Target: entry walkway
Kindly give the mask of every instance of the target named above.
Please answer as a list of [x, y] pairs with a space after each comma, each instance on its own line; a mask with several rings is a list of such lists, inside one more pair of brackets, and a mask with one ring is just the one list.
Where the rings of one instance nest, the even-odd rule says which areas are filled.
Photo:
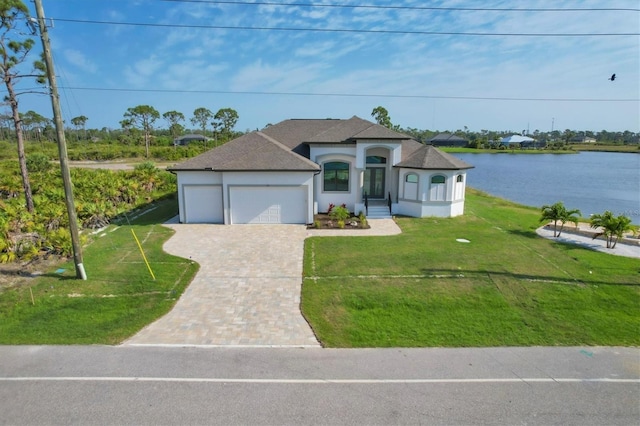
[[152, 346], [224, 346], [257, 347], [320, 347], [315, 335], [301, 313], [300, 308], [304, 239], [314, 235], [389, 235], [401, 232], [391, 219], [371, 221], [371, 230], [328, 231], [322, 230], [310, 231], [301, 225], [216, 225], [167, 223], [177, 233], [164, 244], [164, 250], [178, 256], [191, 259], [200, 264], [200, 269], [192, 282], [170, 312], [126, 341], [123, 345]]

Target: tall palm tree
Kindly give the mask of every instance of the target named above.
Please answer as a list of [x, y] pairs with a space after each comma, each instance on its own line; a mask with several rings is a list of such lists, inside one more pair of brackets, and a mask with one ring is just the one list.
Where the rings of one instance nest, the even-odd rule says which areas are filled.
[[[554, 221], [554, 237], [559, 237], [566, 222], [573, 222], [577, 227], [579, 218], [581, 214], [580, 210], [576, 209], [568, 211], [562, 202], [557, 202], [552, 205], [543, 205], [541, 209], [542, 213], [540, 220], [540, 222], [545, 222]], [[558, 231], [558, 221], [561, 225]]]
[[614, 217], [612, 212], [606, 211], [602, 214], [596, 214], [591, 217], [590, 224], [591, 228], [600, 228], [602, 231], [595, 233], [593, 239], [605, 235], [607, 248], [614, 249], [619, 239], [622, 238], [625, 232], [634, 230], [636, 228], [631, 225], [631, 219], [623, 215]]

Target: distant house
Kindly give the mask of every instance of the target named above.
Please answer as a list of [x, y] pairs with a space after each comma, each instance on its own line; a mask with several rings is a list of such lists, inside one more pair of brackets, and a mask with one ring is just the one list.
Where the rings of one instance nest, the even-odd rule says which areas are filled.
[[539, 142], [532, 138], [526, 136], [516, 135], [510, 135], [512, 136], [505, 137], [501, 139], [500, 144], [509, 147], [517, 146], [521, 148], [539, 148], [543, 147], [547, 144], [543, 142]]
[[192, 142], [205, 142], [211, 140], [211, 138], [198, 134], [187, 134], [175, 139], [174, 140], [174, 145], [179, 146], [177, 145], [184, 146], [185, 146]]
[[467, 169], [474, 167], [430, 145], [424, 145], [406, 135], [354, 116], [350, 119], [309, 119], [287, 120], [244, 135], [170, 168], [177, 176], [180, 223], [216, 223], [233, 224], [256, 223], [313, 223], [315, 213], [328, 211], [331, 205], [344, 205], [353, 213], [364, 212], [370, 218], [375, 218], [374, 209], [384, 215], [396, 214], [417, 217], [433, 216], [448, 217], [463, 215]]
[[571, 142], [578, 143], [596, 143], [596, 139], [592, 137], [582, 135], [578, 135], [571, 139]]
[[435, 146], [461, 147], [465, 147], [468, 145], [468, 141], [466, 139], [447, 133], [441, 133], [436, 136], [426, 141], [426, 143]]

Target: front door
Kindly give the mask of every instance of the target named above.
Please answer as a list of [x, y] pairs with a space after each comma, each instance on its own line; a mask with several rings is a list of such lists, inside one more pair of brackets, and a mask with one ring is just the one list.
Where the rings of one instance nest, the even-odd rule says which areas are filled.
[[385, 199], [385, 168], [375, 167], [370, 167], [365, 170], [364, 179], [364, 186], [363, 191], [367, 194], [369, 199]]

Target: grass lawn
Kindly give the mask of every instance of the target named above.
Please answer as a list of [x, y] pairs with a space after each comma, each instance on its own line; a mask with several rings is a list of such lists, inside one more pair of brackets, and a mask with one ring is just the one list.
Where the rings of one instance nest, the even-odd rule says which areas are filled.
[[[468, 190], [465, 216], [456, 218], [396, 219], [403, 231], [401, 235], [386, 237], [317, 237], [306, 240], [302, 305], [303, 312], [322, 343], [328, 347], [411, 347], [440, 346], [451, 347], [537, 345], [640, 345], [640, 261], [558, 243], [536, 236], [540, 211]], [[468, 239], [470, 243], [456, 242], [457, 238]]]
[[[160, 224], [176, 214], [177, 204], [175, 198], [154, 203], [145, 215], [119, 225], [111, 225], [103, 231], [83, 250], [84, 264], [88, 277], [86, 281], [76, 280], [73, 261], [58, 266], [26, 284], [0, 291], [0, 344], [118, 344], [152, 321], [168, 312], [196, 273], [199, 265], [187, 260], [172, 256], [162, 251], [162, 245], [174, 232]], [[152, 279], [132, 234], [134, 230], [144, 250], [156, 279]]]

